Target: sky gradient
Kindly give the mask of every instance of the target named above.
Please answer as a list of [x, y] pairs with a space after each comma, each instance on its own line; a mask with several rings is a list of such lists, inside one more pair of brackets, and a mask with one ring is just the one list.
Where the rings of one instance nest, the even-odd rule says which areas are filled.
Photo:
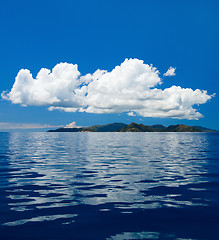
[[[26, 107], [1, 98], [0, 105], [0, 131], [31, 128], [35, 131], [41, 129], [54, 128], [74, 122], [81, 126], [119, 122], [129, 123], [134, 121], [148, 125], [157, 124], [157, 123], [166, 125], [182, 123], [189, 125], [198, 125], [218, 129], [219, 115], [218, 109], [219, 103], [217, 94], [219, 89], [218, 77], [219, 31], [219, 1], [146, 1], [122, 1], [42, 1], [38, 1], [20, 1], [2, 2], [0, 10], [0, 22], [1, 36], [0, 40], [1, 60], [1, 67], [0, 92], [6, 91], [10, 92], [15, 81], [15, 77], [21, 69], [29, 69], [34, 80], [42, 68], [52, 69], [60, 63], [77, 64], [81, 76], [92, 75], [97, 69], [106, 70], [109, 75], [116, 66], [120, 66], [127, 59], [133, 59], [142, 60], [145, 65], [140, 67], [141, 74], [147, 74], [148, 70], [143, 69], [146, 64], [151, 65], [159, 71], [159, 80], [153, 82], [153, 87], [162, 91], [169, 89], [173, 86], [177, 86], [183, 89], [192, 89], [191, 96], [196, 89], [207, 90], [208, 96], [216, 95], [202, 104], [193, 106], [203, 117], [198, 120], [174, 119], [170, 116], [154, 117], [149, 117], [134, 113], [132, 107], [129, 112], [124, 108], [119, 112], [110, 113], [93, 111], [89, 112], [68, 112], [56, 110], [48, 111], [49, 104], [29, 104], [30, 100]], [[93, 96], [85, 101], [89, 106], [94, 107], [94, 96], [104, 97], [94, 87], [90, 86], [86, 94]], [[163, 76], [170, 67], [176, 68], [174, 76]], [[25, 98], [30, 91], [24, 92], [21, 84], [22, 93]], [[111, 73], [108, 80], [101, 80], [103, 84], [113, 78]], [[131, 81], [131, 77], [125, 77], [125, 82]], [[124, 85], [120, 85], [119, 89], [124, 91]], [[140, 93], [143, 88], [134, 92]], [[104, 87], [99, 87], [102, 93]], [[43, 77], [41, 82], [47, 81]], [[109, 94], [114, 93], [113, 88]], [[109, 97], [106, 102], [109, 103]], [[148, 103], [144, 102], [143, 106]], [[138, 72], [134, 73], [138, 76]]]

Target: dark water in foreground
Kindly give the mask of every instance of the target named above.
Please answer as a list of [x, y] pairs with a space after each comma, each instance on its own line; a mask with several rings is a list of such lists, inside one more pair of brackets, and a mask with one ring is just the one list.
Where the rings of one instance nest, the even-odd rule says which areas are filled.
[[17, 240], [44, 239], [49, 240], [64, 239], [96, 239], [176, 239], [180, 240], [219, 239], [219, 133], [213, 133], [0, 133], [0, 239], [4, 240], [9, 239]]

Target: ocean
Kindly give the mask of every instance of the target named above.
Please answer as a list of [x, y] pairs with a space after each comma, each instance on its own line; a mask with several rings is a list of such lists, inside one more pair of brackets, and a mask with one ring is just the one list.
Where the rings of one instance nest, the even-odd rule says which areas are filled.
[[50, 240], [90, 240], [108, 239], [116, 240], [131, 239], [198, 240], [219, 240], [219, 133], [79, 133], [14, 132], [10, 133], [0, 133], [0, 240], [28, 240], [43, 239]]

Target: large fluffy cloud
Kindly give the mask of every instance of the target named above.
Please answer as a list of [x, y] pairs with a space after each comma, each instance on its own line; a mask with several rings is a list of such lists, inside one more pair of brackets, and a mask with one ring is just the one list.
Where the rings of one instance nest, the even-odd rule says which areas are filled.
[[174, 86], [162, 90], [156, 86], [163, 84], [159, 75], [159, 71], [151, 65], [144, 64], [143, 60], [133, 59], [127, 59], [119, 66], [117, 66], [110, 72], [103, 70], [98, 70], [92, 74], [88, 74], [84, 76], [81, 75], [76, 64], [61, 63], [56, 65], [51, 71], [45, 68], [41, 69], [37, 75], [35, 80], [29, 70], [21, 69], [16, 77], [15, 82], [10, 92], [4, 92], [1, 94], [3, 99], [7, 99], [13, 103], [24, 105], [44, 106], [48, 106], [50, 111], [55, 109], [69, 112], [73, 112], [77, 111], [93, 113], [117, 113], [126, 112], [130, 115], [140, 115], [146, 117], [164, 117], [184, 119], [197, 119], [203, 116], [193, 106], [205, 103], [213, 97], [206, 92], [198, 89], [182, 88], [178, 86]]

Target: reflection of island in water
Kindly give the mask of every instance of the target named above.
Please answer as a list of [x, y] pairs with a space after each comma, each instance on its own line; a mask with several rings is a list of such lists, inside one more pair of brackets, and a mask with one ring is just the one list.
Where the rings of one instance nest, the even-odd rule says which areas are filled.
[[132, 123], [128, 125], [123, 123], [115, 123], [103, 125], [96, 125], [88, 127], [67, 128], [66, 127], [62, 128], [59, 128], [55, 130], [50, 130], [47, 132], [216, 132], [216, 130], [210, 129], [204, 127], [198, 126], [187, 126], [183, 124], [171, 125], [167, 127], [164, 126], [159, 124], [154, 125], [150, 126], [141, 124], [139, 124], [132, 122]]

